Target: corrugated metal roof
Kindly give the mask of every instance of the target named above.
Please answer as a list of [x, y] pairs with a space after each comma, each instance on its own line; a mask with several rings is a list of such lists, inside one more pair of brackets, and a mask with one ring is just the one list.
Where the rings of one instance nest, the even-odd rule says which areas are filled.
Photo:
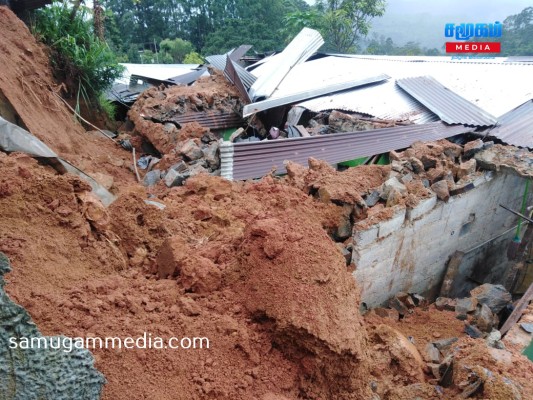
[[312, 29], [304, 28], [289, 44], [279, 55], [281, 57], [273, 57], [267, 62], [262, 65], [263, 72], [249, 90], [250, 97], [254, 100], [270, 97], [293, 68], [296, 65], [304, 62], [325, 43], [320, 33]]
[[493, 129], [489, 131], [488, 135], [491, 136], [496, 137], [506, 143], [517, 146], [533, 148], [533, 100], [529, 100], [523, 104], [498, 118], [498, 125]]
[[185, 114], [175, 115], [171, 118], [165, 119], [165, 122], [169, 121], [173, 121], [177, 122], [181, 125], [186, 123], [197, 122], [201, 125], [210, 129], [217, 130], [237, 127], [241, 125], [243, 121], [239, 114], [233, 113], [207, 112], [196, 112]]
[[200, 64], [139, 64], [123, 63], [119, 65], [125, 66], [125, 70], [121, 78], [114, 82], [117, 83], [129, 84], [132, 75], [136, 75], [151, 78], [151, 79], [164, 80], [186, 74], [195, 70], [197, 70]]
[[[533, 98], [533, 63], [516, 63], [504, 62], [508, 58], [486, 59], [470, 59], [452, 60], [452, 57], [420, 57], [362, 56], [342, 56], [350, 59], [357, 74], [363, 74], [379, 72], [389, 74], [393, 79], [430, 75], [448, 88], [484, 110], [495, 116], [501, 115]], [[255, 69], [252, 73], [256, 73]]]
[[[234, 61], [233, 65], [239, 76], [242, 82], [246, 88], [250, 88], [253, 85], [257, 78]], [[206, 57], [206, 59], [213, 67], [222, 71], [225, 71], [227, 63], [228, 53], [223, 55], [214, 55]]]
[[298, 106], [303, 107], [314, 112], [318, 112], [328, 110], [339, 110], [355, 112], [366, 114], [380, 119], [389, 120], [408, 120], [414, 123], [421, 124], [440, 120], [437, 116], [416, 100], [407, 94], [397, 86], [393, 80], [389, 81], [356, 89], [314, 99], [299, 103]]
[[284, 162], [289, 160], [305, 165], [310, 157], [324, 160], [332, 164], [361, 157], [374, 155], [408, 147], [416, 141], [431, 141], [453, 136], [474, 130], [461, 125], [449, 126], [441, 122], [435, 122], [429, 124], [404, 126], [374, 130], [277, 140], [254, 142], [235, 143], [223, 142], [221, 146], [221, 160], [222, 176], [228, 179], [242, 180], [261, 177], [269, 173], [273, 167], [277, 167], [277, 173], [286, 173]]
[[397, 85], [408, 93], [441, 118], [441, 120], [450, 124], [461, 124], [475, 126], [493, 126], [496, 122], [496, 118], [444, 86], [431, 76], [421, 76], [423, 77], [407, 78], [396, 80]]
[[307, 99], [356, 87], [383, 81], [389, 78], [389, 75], [382, 74], [373, 76], [353, 78], [353, 76], [347, 77], [338, 76], [340, 81], [326, 84], [320, 81], [316, 82], [308, 88], [303, 90], [306, 86], [301, 87], [299, 91], [285, 94], [281, 96], [272, 97], [266, 100], [246, 105], [243, 110], [243, 116], [245, 117], [255, 113], [283, 105], [292, 104]]

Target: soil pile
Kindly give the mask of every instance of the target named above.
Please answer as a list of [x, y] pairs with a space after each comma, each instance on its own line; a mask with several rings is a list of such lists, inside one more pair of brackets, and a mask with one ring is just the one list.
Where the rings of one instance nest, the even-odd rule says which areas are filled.
[[105, 180], [112, 176], [116, 187], [133, 182], [133, 177], [127, 168], [131, 163], [131, 156], [109, 140], [98, 135], [86, 133], [82, 126], [75, 121], [74, 117], [60, 98], [61, 86], [54, 81], [49, 65], [47, 50], [44, 46], [38, 44], [26, 26], [8, 8], [0, 6], [0, 62], [2, 69], [0, 76], [0, 110], [4, 107], [14, 114], [13, 121], [24, 127], [62, 157], [90, 175], [94, 173], [105, 173], [106, 177], [94, 176], [100, 181]]

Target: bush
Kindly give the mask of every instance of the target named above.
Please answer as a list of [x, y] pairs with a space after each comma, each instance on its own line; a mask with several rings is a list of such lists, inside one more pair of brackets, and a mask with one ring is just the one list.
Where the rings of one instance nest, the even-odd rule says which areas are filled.
[[70, 95], [75, 95], [79, 105], [80, 95], [87, 103], [98, 104], [98, 97], [123, 73], [123, 67], [118, 64], [115, 56], [106, 43], [99, 40], [94, 33], [92, 24], [86, 8], [80, 8], [77, 13], [71, 15], [72, 9], [66, 1], [55, 2], [51, 5], [36, 11], [33, 26], [33, 32], [39, 39], [51, 48], [51, 63], [57, 78], [65, 82]]

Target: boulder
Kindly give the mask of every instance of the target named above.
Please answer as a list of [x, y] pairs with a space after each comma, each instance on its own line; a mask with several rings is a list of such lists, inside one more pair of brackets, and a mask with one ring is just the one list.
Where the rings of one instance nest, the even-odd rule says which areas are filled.
[[436, 193], [437, 197], [441, 200], [446, 201], [448, 200], [450, 196], [449, 191], [448, 184], [446, 181], [442, 180], [435, 183], [431, 185], [431, 189]]
[[493, 313], [498, 314], [504, 308], [512, 301], [512, 297], [510, 293], [501, 285], [496, 285], [487, 283], [480, 286], [470, 291], [471, 296], [477, 299], [478, 303], [487, 305]]

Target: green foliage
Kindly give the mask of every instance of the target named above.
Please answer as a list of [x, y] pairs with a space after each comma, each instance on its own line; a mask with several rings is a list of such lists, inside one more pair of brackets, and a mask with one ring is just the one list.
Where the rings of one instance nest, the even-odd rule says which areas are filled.
[[196, 52], [193, 51], [186, 55], [183, 61], [184, 64], [203, 64], [204, 62], [203, 58]]
[[512, 55], [533, 56], [533, 7], [527, 7], [518, 14], [507, 17], [503, 23], [503, 31], [501, 43], [502, 55]]
[[110, 120], [115, 120], [116, 110], [116, 104], [108, 100], [104, 94], [100, 94], [98, 98], [98, 104], [101, 110], [107, 115]]
[[129, 50], [130, 45], [135, 45], [137, 51], [148, 49], [154, 51], [154, 42], [159, 43], [163, 39], [173, 41], [178, 38], [191, 43], [193, 47], [177, 56], [168, 51], [162, 51], [172, 55], [173, 62], [181, 62], [188, 53], [195, 51], [204, 54], [219, 54], [245, 43], [252, 44], [257, 52], [283, 48], [287, 34], [283, 32], [284, 24], [283, 19], [285, 15], [292, 12], [309, 10], [310, 6], [303, 0], [134, 0], [101, 0], [106, 12], [106, 35], [114, 51], [126, 57], [131, 63], [133, 54]]
[[180, 38], [172, 39], [166, 39], [160, 42], [160, 49], [161, 53], [166, 53], [169, 57], [168, 59], [173, 63], [183, 63], [186, 56], [192, 52], [193, 52], [193, 45], [189, 42]]
[[316, 8], [322, 15], [322, 22], [319, 28], [323, 36], [326, 43], [324, 49], [339, 52], [352, 52], [356, 50], [356, 46], [357, 40], [368, 34], [370, 27], [370, 20], [375, 17], [382, 16], [385, 10], [385, 0], [317, 0]]
[[105, 42], [101, 42], [94, 34], [91, 22], [87, 14], [87, 9], [81, 8], [75, 15], [71, 17], [71, 9], [66, 1], [55, 3], [36, 12], [33, 30], [37, 37], [51, 48], [51, 61], [55, 74], [65, 82], [71, 94], [76, 96], [79, 102], [80, 96], [88, 102], [95, 99], [121, 75], [123, 68], [118, 64], [114, 55]]
[[441, 55], [441, 52], [435, 48], [430, 49], [420, 46], [420, 44], [416, 42], [409, 42], [402, 46], [396, 46], [391, 38], [386, 38], [382, 35], [378, 37], [375, 33], [369, 42], [365, 51], [366, 54], [381, 55], [404, 55], [409, 56], [421, 55], [436, 56]]

